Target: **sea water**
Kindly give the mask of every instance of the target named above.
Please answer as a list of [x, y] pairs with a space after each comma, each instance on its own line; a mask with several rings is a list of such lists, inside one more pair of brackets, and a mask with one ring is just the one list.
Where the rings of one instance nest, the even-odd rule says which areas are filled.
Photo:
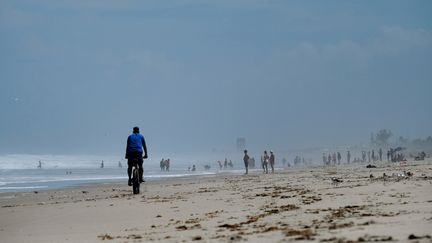
[[[72, 187], [93, 183], [104, 183], [121, 182], [127, 183], [127, 161], [122, 158], [114, 156], [72, 156], [50, 155], [0, 155], [0, 193], [26, 191], [61, 188]], [[170, 171], [161, 171], [159, 161], [157, 160], [145, 160], [144, 165], [144, 176], [145, 180], [158, 180], [173, 177], [183, 177], [201, 175], [213, 175], [221, 172], [239, 174], [245, 172], [238, 167], [228, 171], [218, 171], [217, 165], [213, 162], [211, 170], [204, 170], [203, 163], [192, 163], [190, 158], [184, 158], [171, 160]], [[190, 171], [192, 164], [196, 164], [197, 171]], [[37, 168], [40, 160], [43, 168]], [[100, 168], [103, 160], [104, 167]], [[118, 166], [120, 161], [122, 167]]]

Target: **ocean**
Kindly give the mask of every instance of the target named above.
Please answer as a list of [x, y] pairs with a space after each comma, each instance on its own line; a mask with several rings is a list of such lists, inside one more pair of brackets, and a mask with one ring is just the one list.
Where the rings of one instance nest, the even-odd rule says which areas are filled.
[[[122, 182], [127, 183], [127, 161], [121, 157], [111, 156], [83, 156], [49, 155], [18, 155], [0, 155], [0, 193], [11, 192], [29, 191], [60, 188], [75, 187], [82, 185], [94, 183], [103, 183]], [[146, 181], [157, 180], [173, 177], [183, 177], [201, 175], [213, 175], [221, 172], [238, 174], [245, 173], [240, 163], [236, 162], [233, 169], [220, 171], [215, 161], [206, 163], [190, 162], [195, 160], [186, 156], [180, 159], [171, 159], [170, 171], [161, 171], [159, 162], [161, 160], [145, 160], [144, 165], [144, 177]], [[188, 169], [195, 163], [197, 169], [193, 172]], [[205, 164], [212, 165], [208, 171], [203, 168]], [[104, 167], [100, 168], [103, 160]], [[37, 167], [41, 161], [41, 168]], [[122, 168], [118, 167], [121, 162]]]

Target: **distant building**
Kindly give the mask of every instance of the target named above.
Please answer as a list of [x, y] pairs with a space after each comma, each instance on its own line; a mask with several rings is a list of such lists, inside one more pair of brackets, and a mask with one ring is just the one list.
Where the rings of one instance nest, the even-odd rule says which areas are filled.
[[242, 151], [246, 149], [246, 139], [244, 138], [237, 138], [236, 144], [237, 146], [237, 151]]

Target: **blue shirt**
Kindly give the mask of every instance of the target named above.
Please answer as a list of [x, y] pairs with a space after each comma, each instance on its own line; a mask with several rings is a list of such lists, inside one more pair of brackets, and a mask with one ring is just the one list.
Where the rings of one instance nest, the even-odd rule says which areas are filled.
[[145, 141], [144, 136], [138, 133], [133, 133], [128, 137], [127, 144], [127, 150], [126, 148], [127, 153], [134, 152], [138, 152], [143, 153], [143, 146], [145, 143]]

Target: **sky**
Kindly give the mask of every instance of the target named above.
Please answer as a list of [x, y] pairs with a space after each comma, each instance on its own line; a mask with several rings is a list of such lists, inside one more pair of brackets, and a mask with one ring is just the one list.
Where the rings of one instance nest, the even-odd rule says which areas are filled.
[[412, 138], [432, 136], [432, 2], [428, 0], [300, 1], [238, 0], [198, 1], [193, 0], [145, 1], [16, 0], [12, 1], [0, 0], [0, 153], [100, 154], [123, 153], [127, 137], [134, 126], [139, 126], [147, 141], [150, 151], [167, 152], [188, 152], [235, 149], [236, 138], [245, 137], [248, 148], [259, 149], [264, 148], [283, 149], [347, 145], [367, 143], [371, 132], [389, 128], [396, 135]]

